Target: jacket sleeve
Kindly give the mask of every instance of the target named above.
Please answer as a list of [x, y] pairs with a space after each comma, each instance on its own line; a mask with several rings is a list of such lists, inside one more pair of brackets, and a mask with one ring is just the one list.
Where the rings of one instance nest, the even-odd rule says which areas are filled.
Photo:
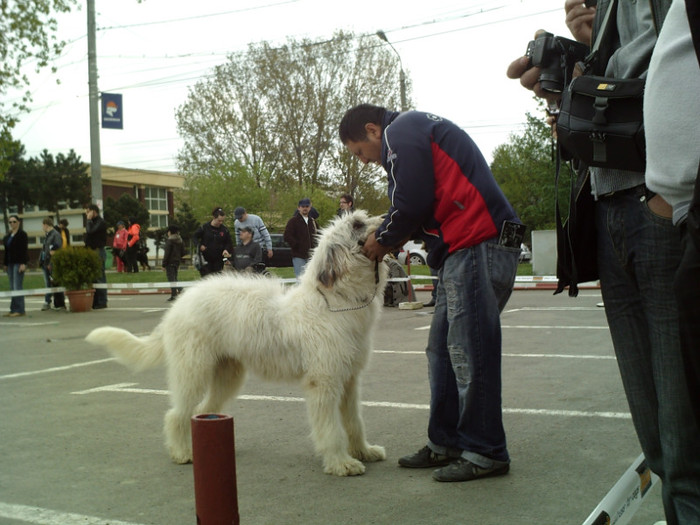
[[294, 220], [292, 217], [287, 223], [285, 229], [283, 238], [286, 243], [293, 249], [295, 249], [297, 245], [297, 238], [294, 231]]
[[432, 214], [435, 189], [432, 144], [430, 138], [423, 135], [407, 133], [407, 130], [401, 129], [394, 131], [389, 127], [386, 138], [387, 145], [394, 154], [385, 165], [388, 175], [390, 207], [386, 218], [377, 231], [377, 241], [384, 246], [397, 246], [420, 227]]
[[170, 259], [172, 255], [173, 249], [173, 245], [174, 243], [170, 241], [166, 241], [162, 263], [162, 266], [165, 267], [169, 264], [170, 264]]

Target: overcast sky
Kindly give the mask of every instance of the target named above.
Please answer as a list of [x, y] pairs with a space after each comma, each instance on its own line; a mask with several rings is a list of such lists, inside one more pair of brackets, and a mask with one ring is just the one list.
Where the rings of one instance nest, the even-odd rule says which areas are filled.
[[[227, 53], [244, 50], [250, 42], [283, 43], [286, 37], [305, 38], [329, 37], [338, 29], [370, 34], [382, 29], [401, 56], [404, 69], [413, 83], [413, 101], [418, 109], [433, 112], [456, 122], [472, 136], [490, 162], [494, 147], [507, 141], [509, 133], [521, 131], [526, 111], [536, 111], [532, 95], [504, 75], [507, 65], [524, 51], [535, 30], [542, 28], [570, 38], [564, 22], [563, 0], [365, 0], [336, 2], [324, 0], [146, 0], [140, 4], [135, 0], [95, 0], [97, 13], [97, 59], [99, 91], [123, 94], [124, 130], [101, 129], [101, 164], [131, 168], [175, 171], [175, 157], [181, 145], [174, 118], [176, 108], [186, 100], [188, 88], [210, 72], [215, 65], [225, 62]], [[87, 44], [87, 15], [84, 1], [80, 1], [82, 9], [59, 18], [59, 36], [68, 43], [57, 64], [57, 73], [31, 74], [32, 112], [23, 116], [13, 135], [25, 145], [28, 156], [38, 155], [44, 148], [55, 154], [74, 148], [84, 161], [90, 162]]]

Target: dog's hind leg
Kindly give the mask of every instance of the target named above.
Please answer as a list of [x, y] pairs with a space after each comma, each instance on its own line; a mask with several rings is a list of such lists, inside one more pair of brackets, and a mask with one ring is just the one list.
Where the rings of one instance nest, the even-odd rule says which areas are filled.
[[191, 419], [204, 396], [213, 377], [216, 364], [216, 356], [212, 355], [210, 349], [198, 347], [190, 341], [183, 341], [180, 348], [187, 348], [187, 352], [179, 349], [176, 355], [172, 355], [168, 365], [168, 378], [172, 408], [165, 414], [164, 430], [167, 448], [173, 461], [177, 463], [187, 463], [192, 461], [191, 427]]
[[246, 373], [243, 364], [237, 360], [231, 358], [218, 360], [213, 379], [209, 387], [206, 398], [197, 409], [197, 413], [217, 413], [221, 411], [223, 406], [226, 401], [237, 394], [245, 382]]
[[341, 388], [333, 380], [326, 378], [309, 378], [304, 383], [307, 394], [307, 403], [314, 444], [323, 461], [324, 472], [340, 476], [359, 475], [365, 472], [365, 465], [348, 454], [348, 438], [342, 424], [339, 406], [340, 402]]
[[343, 424], [347, 432], [349, 443], [349, 452], [351, 456], [362, 461], [374, 462], [387, 459], [384, 447], [368, 444], [366, 440], [364, 424], [361, 413], [361, 410], [358, 381], [357, 377], [352, 377], [347, 381], [341, 400], [340, 408]]

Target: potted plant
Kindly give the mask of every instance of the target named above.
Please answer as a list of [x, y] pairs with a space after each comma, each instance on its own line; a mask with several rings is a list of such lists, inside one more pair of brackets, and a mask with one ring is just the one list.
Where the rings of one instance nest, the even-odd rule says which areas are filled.
[[75, 312], [91, 310], [94, 293], [93, 283], [102, 276], [102, 262], [99, 256], [94, 250], [84, 247], [69, 246], [58, 250], [51, 256], [52, 277], [58, 285], [65, 287], [71, 311]]

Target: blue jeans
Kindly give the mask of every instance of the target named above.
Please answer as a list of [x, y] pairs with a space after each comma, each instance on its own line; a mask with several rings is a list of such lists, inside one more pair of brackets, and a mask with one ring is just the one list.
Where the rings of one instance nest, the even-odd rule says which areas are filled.
[[649, 466], [662, 480], [662, 495], [668, 524], [700, 524], [700, 433], [692, 415], [680, 347], [678, 310], [673, 291], [674, 276], [680, 260], [681, 249], [679, 232], [670, 220], [653, 214], [647, 206], [644, 185], [600, 199], [596, 204], [596, 223], [598, 234], [598, 261], [603, 300], [618, 364], [636, 432]]
[[294, 272], [297, 279], [303, 274], [305, 267], [307, 263], [307, 259], [295, 257], [293, 257], [292, 260]]
[[500, 314], [511, 294], [517, 270], [520, 248], [509, 248], [499, 245], [493, 240], [451, 254], [445, 261], [439, 275], [436, 305], [430, 330], [427, 352], [431, 398], [428, 431], [429, 447], [438, 454], [459, 455], [484, 468], [492, 467], [494, 461], [509, 462], [502, 419], [501, 388], [501, 335]]
[[[10, 291], [23, 290], [23, 281], [25, 273], [19, 271], [20, 264], [8, 264], [7, 271], [9, 279]], [[10, 304], [10, 313], [25, 313], [25, 300], [24, 296], [20, 296], [16, 297], [12, 297]]]

